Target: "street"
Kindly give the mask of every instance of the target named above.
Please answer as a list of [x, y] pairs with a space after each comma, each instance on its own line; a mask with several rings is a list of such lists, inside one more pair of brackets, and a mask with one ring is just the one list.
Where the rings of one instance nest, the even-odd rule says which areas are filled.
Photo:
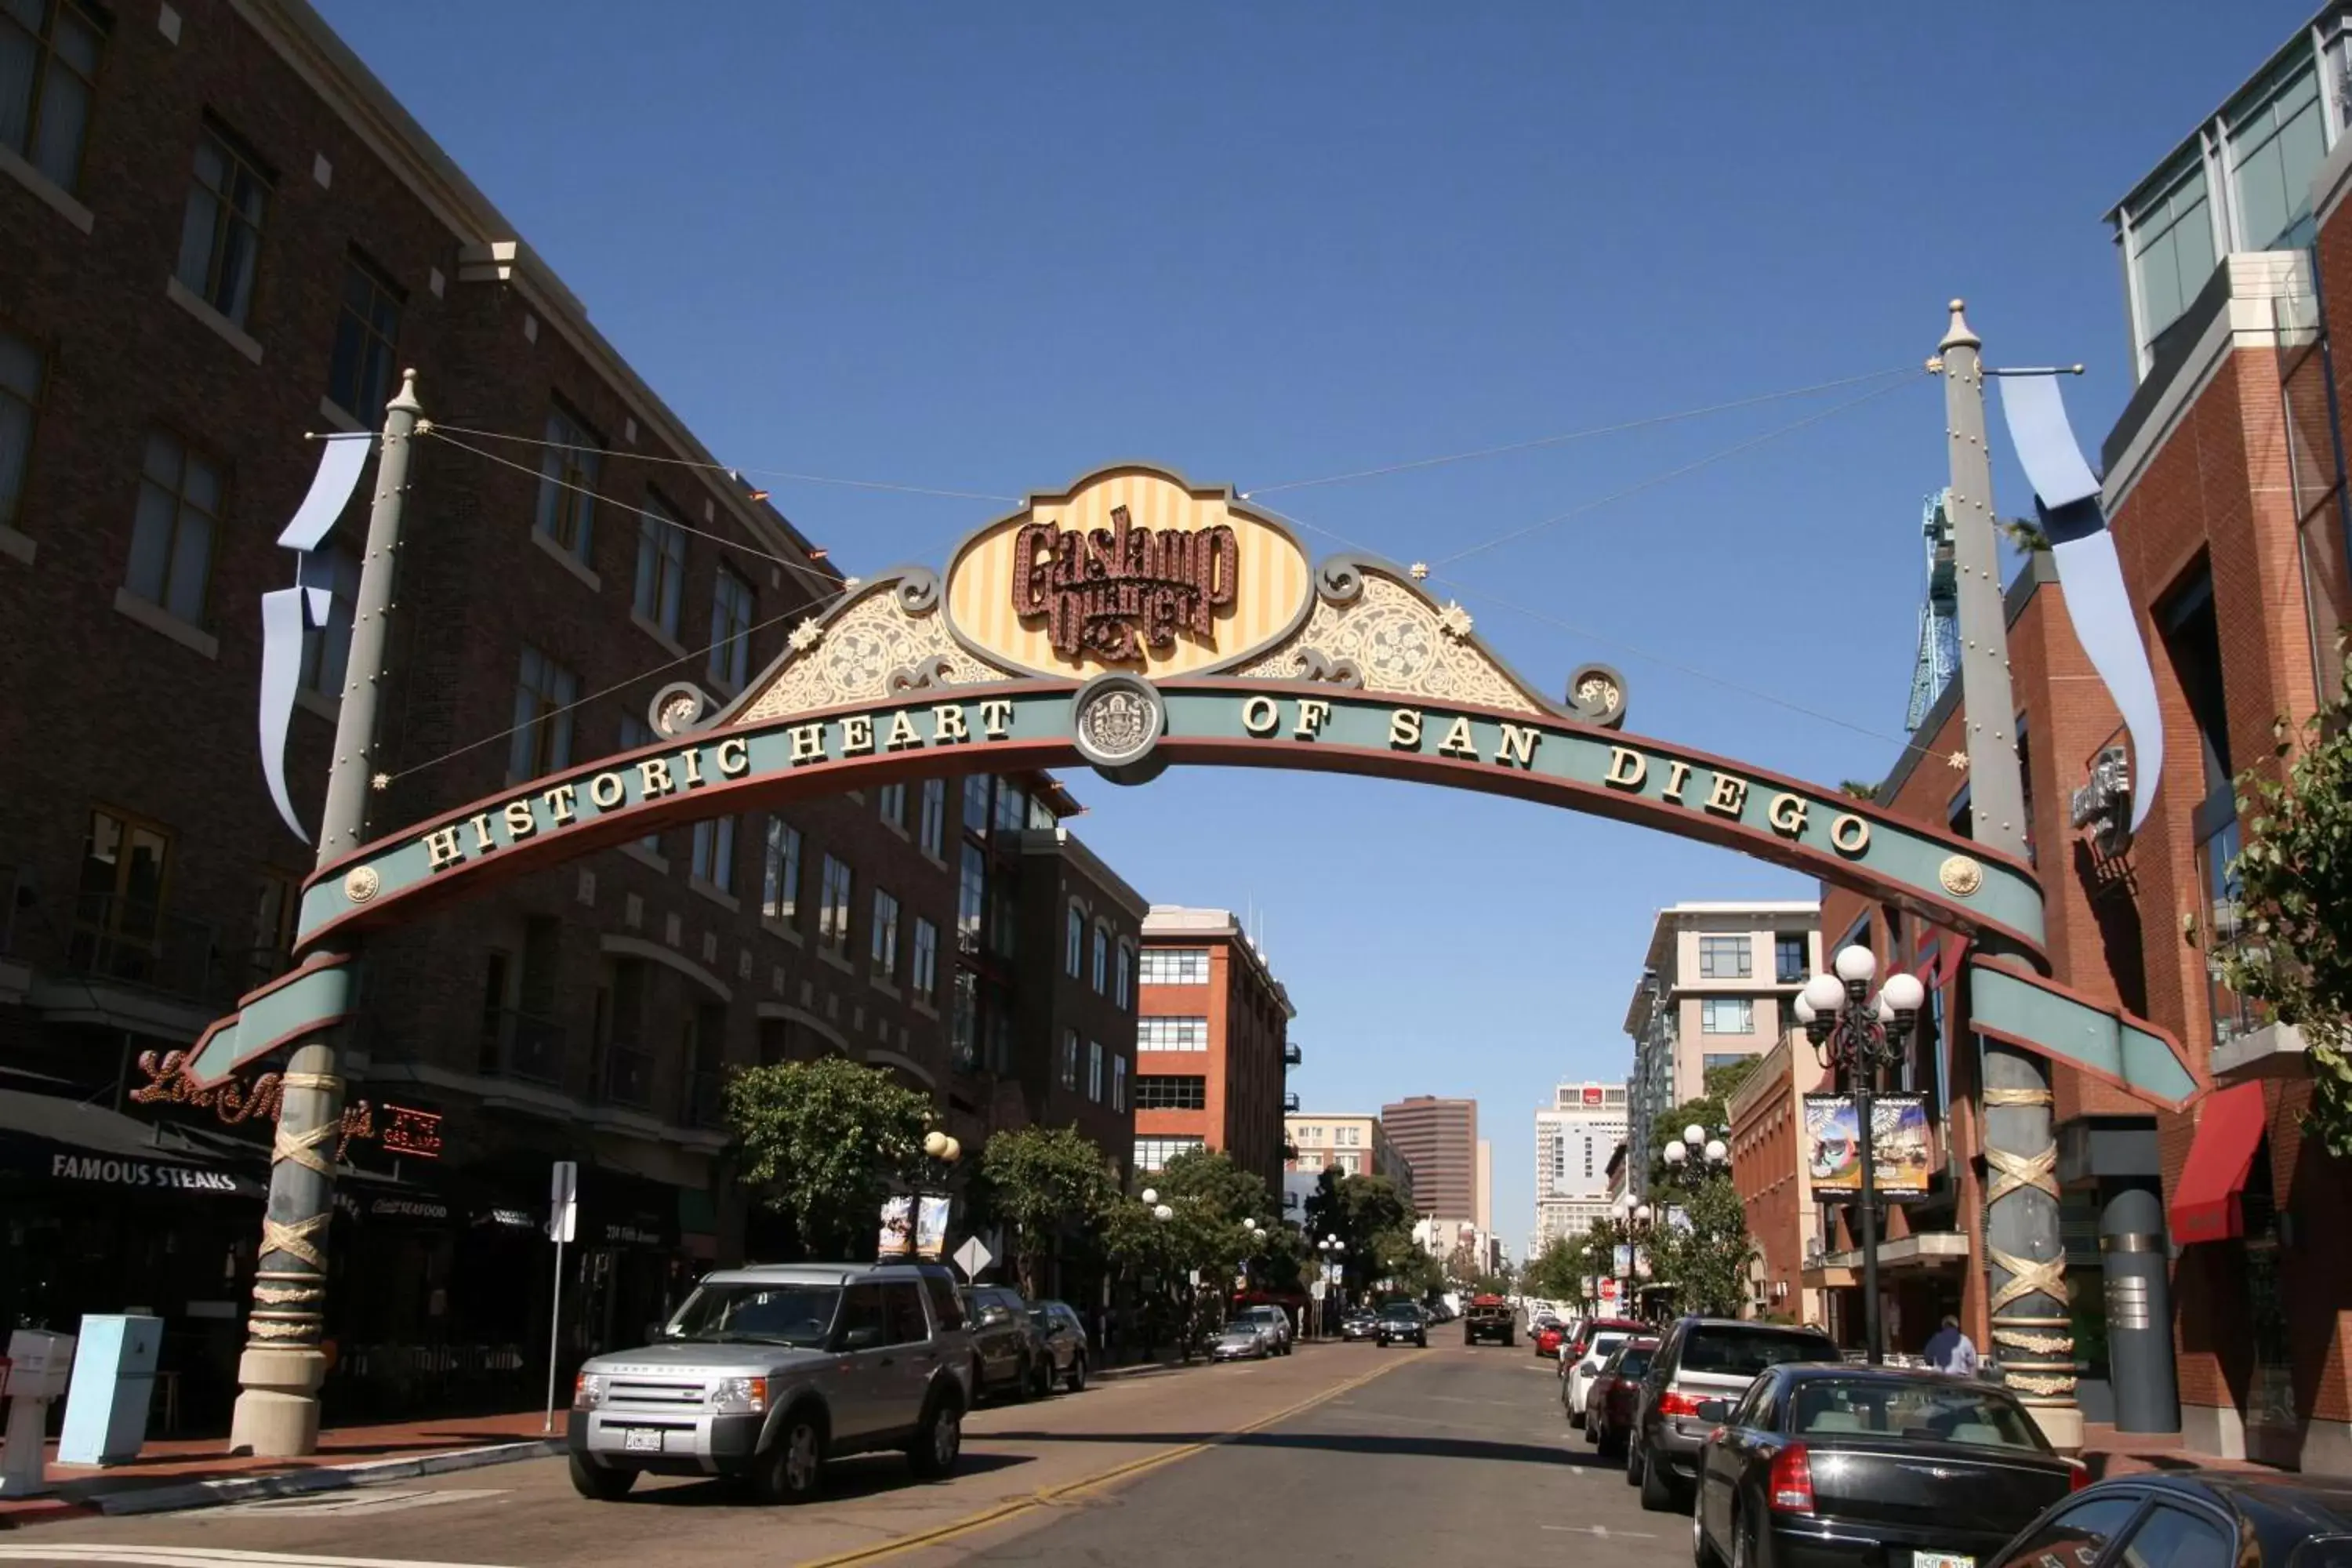
[[561, 1460], [544, 1460], [358, 1490], [187, 1513], [64, 1523], [0, 1541], [0, 1562], [142, 1563], [401, 1564], [403, 1568], [534, 1568], [761, 1560], [833, 1564], [887, 1560], [914, 1568], [958, 1563], [1054, 1564], [1117, 1561], [1130, 1568], [1257, 1559], [1308, 1546], [1328, 1559], [1406, 1564], [1445, 1560], [1474, 1541], [1482, 1563], [1532, 1562], [1570, 1547], [1591, 1568], [1680, 1561], [1688, 1545], [1679, 1519], [1641, 1512], [1634, 1496], [1559, 1416], [1551, 1363], [1516, 1350], [1443, 1342], [1425, 1352], [1309, 1344], [1290, 1359], [1135, 1376], [1038, 1404], [990, 1406], [971, 1419], [962, 1467], [950, 1482], [919, 1486], [894, 1456], [834, 1466], [823, 1500], [795, 1511], [747, 1505], [707, 1481], [646, 1482], [621, 1504], [592, 1504], [573, 1495]]

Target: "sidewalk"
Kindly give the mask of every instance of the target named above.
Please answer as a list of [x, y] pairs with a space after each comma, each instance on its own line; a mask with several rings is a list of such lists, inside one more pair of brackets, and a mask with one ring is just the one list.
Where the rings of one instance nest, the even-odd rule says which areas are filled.
[[2085, 1423], [2082, 1459], [2095, 1480], [2115, 1476], [2158, 1471], [2263, 1471], [2272, 1468], [2250, 1460], [2230, 1458], [2186, 1449], [2179, 1435], [2121, 1433], [2109, 1424]]
[[321, 1432], [318, 1453], [297, 1458], [265, 1458], [227, 1454], [225, 1438], [148, 1441], [136, 1460], [110, 1467], [61, 1466], [54, 1441], [48, 1445], [47, 1476], [55, 1492], [48, 1496], [0, 1500], [0, 1530], [57, 1519], [95, 1514], [143, 1512], [333, 1488], [541, 1456], [561, 1449], [566, 1412], [558, 1410], [554, 1438], [542, 1432], [542, 1410], [499, 1415], [344, 1427]]

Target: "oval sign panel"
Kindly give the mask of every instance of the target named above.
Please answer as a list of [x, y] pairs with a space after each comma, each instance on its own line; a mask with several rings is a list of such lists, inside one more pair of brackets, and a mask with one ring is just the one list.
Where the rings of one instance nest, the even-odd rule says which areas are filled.
[[1080, 679], [1117, 670], [1159, 679], [1223, 668], [1263, 651], [1297, 629], [1312, 605], [1312, 563], [1296, 538], [1278, 523], [1252, 512], [1226, 489], [1200, 489], [1161, 470], [1132, 465], [1096, 472], [1062, 495], [1033, 496], [1027, 508], [979, 531], [957, 550], [949, 565], [944, 596], [950, 629], [972, 651], [1000, 666], [1034, 674]]

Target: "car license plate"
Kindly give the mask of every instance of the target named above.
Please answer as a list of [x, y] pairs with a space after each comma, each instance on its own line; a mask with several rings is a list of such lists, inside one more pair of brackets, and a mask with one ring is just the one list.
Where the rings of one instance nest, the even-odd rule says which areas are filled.
[[1975, 1568], [1975, 1558], [1969, 1554], [1915, 1551], [1912, 1554], [1912, 1568]]
[[[630, 1452], [660, 1452], [662, 1448], [663, 1431], [656, 1428], [626, 1428], [624, 1433], [624, 1450]], [[1923, 1561], [1916, 1568], [1934, 1568]]]

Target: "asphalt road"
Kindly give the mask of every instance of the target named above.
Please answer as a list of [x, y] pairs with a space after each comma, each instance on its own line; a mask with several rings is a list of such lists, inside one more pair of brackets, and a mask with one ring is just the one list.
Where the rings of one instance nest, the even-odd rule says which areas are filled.
[[1309, 1345], [1288, 1360], [1139, 1376], [1043, 1402], [986, 1408], [970, 1421], [962, 1470], [947, 1483], [915, 1484], [897, 1458], [857, 1458], [832, 1468], [825, 1499], [802, 1509], [760, 1509], [705, 1481], [646, 1483], [620, 1504], [593, 1504], [572, 1494], [561, 1461], [538, 1461], [316, 1496], [185, 1513], [54, 1524], [0, 1539], [0, 1563], [154, 1564], [159, 1568], [556, 1568], [743, 1562], [904, 1568], [1198, 1568], [1202, 1562], [1280, 1563], [1302, 1556], [1403, 1568], [1475, 1555], [1484, 1568], [1574, 1561], [1579, 1568], [1658, 1568], [1688, 1561], [1687, 1525], [1675, 1516], [1642, 1513], [1634, 1495], [1559, 1417], [1551, 1366], [1520, 1349], [1441, 1342], [1426, 1352]]

